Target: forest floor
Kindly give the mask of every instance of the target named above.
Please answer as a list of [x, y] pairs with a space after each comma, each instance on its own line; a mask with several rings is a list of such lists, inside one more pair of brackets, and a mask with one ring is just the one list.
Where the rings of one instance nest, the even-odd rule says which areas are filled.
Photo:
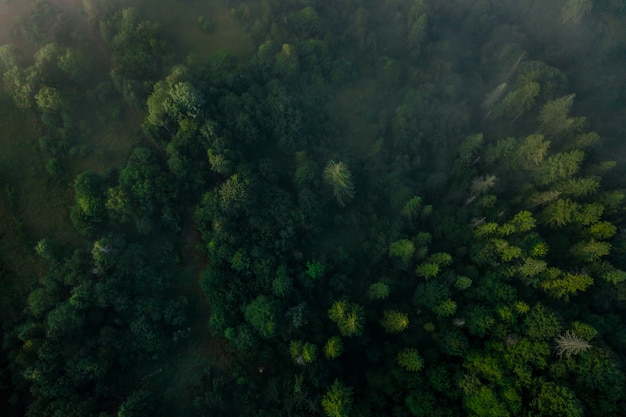
[[45, 172], [45, 160], [39, 151], [38, 139], [39, 135], [31, 116], [15, 108], [6, 96], [0, 96], [0, 178], [1, 191], [0, 206], [0, 252], [5, 266], [12, 282], [3, 282], [3, 288], [10, 288], [3, 296], [8, 305], [19, 299], [23, 299], [33, 281], [44, 273], [47, 263], [35, 254], [33, 247], [38, 240], [44, 237], [48, 237], [62, 243], [78, 245], [82, 240], [72, 226], [69, 217], [69, 201], [72, 197], [69, 186], [52, 184]]

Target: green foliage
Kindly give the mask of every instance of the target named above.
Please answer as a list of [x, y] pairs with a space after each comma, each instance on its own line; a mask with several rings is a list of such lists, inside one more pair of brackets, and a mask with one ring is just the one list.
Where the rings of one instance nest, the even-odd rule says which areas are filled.
[[433, 308], [433, 310], [438, 317], [451, 317], [456, 313], [457, 309], [457, 303], [451, 299], [447, 299], [438, 305]]
[[[408, 1], [364, 2], [266, 1], [211, 5], [211, 20], [201, 4], [162, 3], [148, 11], [153, 23], [139, 16], [148, 3], [129, 9], [112, 1], [83, 0], [85, 11], [102, 36], [80, 36], [85, 22], [49, 1], [34, 2], [23, 17], [16, 2], [8, 2], [21, 48], [0, 47], [0, 61], [7, 100], [3, 104], [2, 182], [6, 184], [7, 204], [0, 204], [4, 234], [0, 233], [3, 344], [0, 360], [0, 415], [10, 394], [14, 411], [31, 416], [188, 414], [201, 415], [457, 416], [621, 415], [625, 402], [624, 352], [626, 335], [620, 302], [626, 300], [622, 224], [624, 199], [617, 162], [601, 160], [608, 152], [620, 156], [620, 144], [607, 149], [599, 134], [585, 131], [584, 111], [605, 137], [621, 137], [619, 92], [624, 30], [612, 5], [591, 9], [590, 1], [564, 1], [538, 12], [539, 2]], [[67, 175], [89, 165], [97, 172], [76, 175], [70, 219], [83, 238], [63, 229]], [[22, 121], [35, 126], [44, 158], [26, 155], [34, 142]], [[197, 275], [204, 295], [185, 300]], [[48, 203], [35, 193], [47, 184], [56, 197]], [[534, 59], [540, 55], [556, 65], [568, 64], [566, 73]], [[352, 167], [363, 189], [356, 200]], [[586, 92], [575, 104], [566, 90]], [[37, 50], [30, 63], [18, 51]], [[325, 204], [330, 189], [339, 206]], [[169, 395], [154, 399], [146, 387]], [[174, 28], [172, 21], [191, 23], [190, 28]], [[344, 162], [327, 161], [333, 155], [345, 155]], [[195, 321], [186, 323], [188, 303]], [[569, 26], [544, 24], [560, 19]], [[181, 402], [167, 408], [170, 396]], [[126, 166], [117, 161], [130, 153]]]
[[314, 262], [307, 262], [306, 266], [307, 268], [305, 272], [306, 274], [311, 280], [316, 281], [320, 278], [323, 277], [325, 270], [325, 265], [318, 261]]
[[311, 343], [306, 343], [302, 341], [298, 340], [299, 341], [292, 341], [289, 348], [292, 359], [297, 364], [302, 366], [313, 363], [317, 357], [317, 346]]
[[289, 295], [293, 290], [293, 282], [292, 278], [288, 276], [287, 270], [284, 265], [278, 268], [276, 275], [272, 282], [272, 293], [278, 297], [285, 297]]
[[464, 397], [464, 404], [471, 413], [476, 416], [495, 417], [506, 417], [511, 415], [493, 390], [486, 386], [480, 386], [476, 391]]
[[554, 228], [562, 227], [574, 221], [575, 219], [578, 208], [578, 204], [569, 199], [559, 199], [549, 204], [543, 211], [542, 215], [545, 223]]
[[34, 249], [37, 255], [49, 261], [52, 261], [56, 259], [56, 256], [53, 244], [47, 239], [41, 239], [36, 245]]
[[248, 196], [248, 186], [247, 181], [238, 174], [234, 174], [224, 182], [220, 188], [219, 191], [221, 202], [225, 208], [233, 208], [242, 207], [247, 200]]
[[0, 46], [0, 71], [4, 74], [7, 70], [11, 68], [20, 66], [22, 58], [20, 51], [15, 45], [11, 44], [4, 44]]
[[531, 401], [530, 406], [537, 412], [539, 416], [572, 417], [580, 417], [584, 415], [583, 407], [576, 395], [569, 388], [550, 382], [543, 382], [538, 391], [535, 398]]
[[364, 327], [364, 312], [363, 307], [358, 304], [345, 301], [334, 301], [328, 312], [329, 319], [337, 324], [341, 335], [348, 337], [357, 336], [363, 333]]
[[524, 323], [526, 327], [526, 334], [533, 339], [546, 340], [555, 337], [557, 333], [561, 331], [561, 324], [559, 319], [556, 314], [550, 311], [545, 307], [539, 304], [532, 308], [525, 318]]
[[552, 276], [546, 280], [541, 282], [541, 287], [547, 292], [558, 298], [563, 298], [567, 299], [570, 295], [573, 295], [580, 291], [585, 291], [589, 286], [593, 285], [594, 281], [592, 277], [586, 274], [580, 273], [575, 274], [573, 273], [559, 273], [558, 275]]
[[480, 305], [473, 305], [468, 308], [466, 312], [466, 325], [469, 330], [470, 334], [480, 337], [484, 337], [489, 331], [491, 331], [495, 323], [495, 320], [491, 311], [487, 307]]
[[440, 268], [438, 264], [430, 262], [428, 263], [424, 263], [417, 266], [415, 273], [420, 277], [427, 279], [433, 278], [440, 274]]
[[390, 288], [386, 283], [382, 282], [376, 282], [378, 283], [371, 284], [368, 288], [367, 295], [370, 300], [382, 300], [388, 297], [390, 293]]
[[329, 338], [323, 348], [324, 354], [328, 359], [334, 359], [340, 356], [343, 351], [343, 344], [340, 337], [336, 336], [332, 336], [334, 337]]
[[593, 262], [598, 260], [603, 257], [609, 255], [611, 247], [610, 243], [601, 241], [596, 241], [594, 238], [586, 242], [580, 242], [571, 248], [571, 253], [577, 258], [583, 261], [588, 262]]
[[457, 289], [462, 291], [467, 289], [471, 287], [473, 281], [469, 278], [465, 276], [458, 276], [456, 280], [454, 285]]
[[245, 308], [244, 314], [247, 321], [258, 331], [260, 335], [266, 338], [271, 338], [276, 334], [277, 306], [275, 301], [263, 295], [259, 295], [248, 305]]
[[353, 397], [352, 390], [336, 379], [332, 385], [324, 395], [321, 400], [321, 404], [324, 411], [328, 417], [348, 417], [352, 408], [353, 402]]
[[422, 200], [420, 196], [415, 196], [407, 201], [401, 211], [401, 215], [408, 221], [414, 221], [419, 218], [422, 207]]
[[389, 256], [393, 258], [397, 261], [399, 267], [406, 270], [410, 264], [411, 259], [415, 251], [415, 247], [412, 241], [406, 239], [402, 239], [392, 243], [389, 246]]
[[424, 360], [415, 348], [405, 348], [398, 352], [396, 359], [398, 365], [407, 371], [412, 372], [418, 372], [422, 370], [424, 366]]
[[548, 102], [540, 110], [539, 120], [541, 123], [541, 130], [551, 136], [560, 134], [566, 131], [570, 131], [579, 127], [584, 122], [584, 118], [570, 118], [569, 114], [575, 95], [571, 94]]
[[388, 333], [399, 333], [403, 331], [408, 327], [409, 323], [408, 315], [394, 310], [385, 310], [383, 313], [383, 318], [379, 321], [384, 330]]

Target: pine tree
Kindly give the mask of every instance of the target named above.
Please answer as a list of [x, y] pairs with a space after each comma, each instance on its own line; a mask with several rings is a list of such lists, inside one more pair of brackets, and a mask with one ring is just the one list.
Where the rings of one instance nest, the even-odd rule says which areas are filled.
[[336, 379], [331, 387], [322, 397], [321, 404], [324, 411], [328, 417], [347, 417], [349, 416], [353, 401], [352, 394], [352, 390]]
[[323, 177], [326, 183], [333, 187], [333, 195], [334, 195], [339, 205], [343, 207], [349, 201], [354, 197], [354, 187], [351, 178], [351, 173], [347, 166], [344, 162], [337, 162], [330, 160], [327, 164], [323, 173]]
[[329, 359], [333, 359], [339, 357], [343, 351], [343, 344], [340, 337], [336, 336], [332, 336], [327, 342], [324, 346], [323, 350], [325, 355]]
[[549, 136], [555, 136], [566, 131], [578, 128], [584, 123], [585, 119], [583, 118], [573, 118], [569, 117], [569, 113], [573, 104], [575, 94], [571, 94], [548, 102], [540, 109], [539, 121], [541, 122], [540, 131]]
[[367, 295], [370, 300], [380, 300], [384, 299], [388, 297], [390, 292], [390, 289], [388, 285], [382, 282], [376, 282], [378, 283], [371, 284], [368, 289]]
[[424, 364], [424, 360], [418, 353], [417, 349], [411, 348], [405, 348], [400, 351], [397, 356], [397, 362], [401, 367], [410, 372], [417, 372], [423, 369]]
[[407, 328], [409, 323], [408, 315], [394, 310], [385, 310], [383, 314], [383, 318], [380, 320], [380, 324], [387, 333], [397, 333], [401, 332]]
[[561, 23], [565, 24], [570, 23], [576, 25], [580, 23], [584, 15], [589, 12], [592, 8], [593, 4], [593, 0], [568, 0], [561, 10]]

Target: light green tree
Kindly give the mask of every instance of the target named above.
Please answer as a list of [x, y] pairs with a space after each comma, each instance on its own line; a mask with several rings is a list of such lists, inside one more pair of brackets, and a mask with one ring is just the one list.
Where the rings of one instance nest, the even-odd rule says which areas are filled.
[[530, 407], [538, 411], [538, 415], [554, 417], [582, 417], [584, 414], [584, 410], [580, 401], [572, 390], [567, 387], [555, 384], [554, 382], [542, 381], [538, 392], [530, 403]]
[[611, 245], [610, 243], [602, 241], [598, 241], [594, 239], [590, 239], [589, 241], [585, 242], [581, 242], [577, 244], [572, 247], [571, 252], [574, 256], [586, 262], [593, 262], [598, 260], [602, 257], [606, 256], [610, 253]]
[[340, 356], [343, 351], [343, 344], [339, 336], [333, 336], [327, 341], [323, 348], [324, 354], [328, 359], [334, 359]]
[[57, 111], [61, 110], [63, 103], [62, 97], [58, 90], [52, 87], [44, 86], [38, 92], [35, 97], [35, 101], [39, 109], [43, 111]]
[[570, 295], [573, 295], [580, 291], [585, 291], [589, 286], [593, 285], [594, 281], [592, 277], [586, 274], [578, 273], [576, 274], [567, 272], [558, 275], [557, 277], [541, 282], [541, 288], [550, 294], [558, 298], [568, 299]]
[[385, 310], [383, 313], [383, 318], [379, 321], [384, 330], [388, 333], [398, 333], [404, 331], [408, 327], [409, 323], [408, 315], [394, 310]]
[[247, 199], [248, 195], [248, 185], [241, 175], [237, 174], [234, 174], [222, 184], [219, 190], [219, 194], [223, 205], [228, 208], [241, 206]]
[[571, 109], [575, 95], [571, 94], [554, 100], [549, 101], [540, 109], [539, 120], [541, 122], [540, 131], [549, 136], [553, 136], [558, 135], [563, 132], [572, 130], [581, 127], [585, 120], [584, 118], [572, 118], [568, 116]]
[[533, 134], [526, 137], [519, 145], [513, 156], [514, 165], [525, 170], [532, 170], [541, 164], [547, 155], [550, 146], [550, 142], [544, 139], [544, 136], [540, 134]]
[[448, 317], [452, 316], [456, 313], [457, 309], [457, 303], [451, 299], [447, 299], [442, 302], [438, 305], [433, 308], [433, 312], [439, 317]]
[[584, 158], [584, 153], [578, 149], [570, 152], [558, 153], [550, 157], [542, 163], [534, 170], [532, 174], [536, 183], [541, 186], [546, 186], [563, 180], [567, 180], [577, 173]]
[[348, 417], [350, 413], [353, 403], [352, 390], [336, 379], [331, 387], [322, 397], [321, 404], [324, 411], [328, 417]]
[[415, 252], [415, 248], [414, 243], [407, 239], [403, 239], [394, 242], [390, 244], [389, 249], [389, 256], [397, 261], [398, 267], [404, 270], [410, 265], [410, 261], [412, 257]]
[[364, 327], [364, 312], [363, 307], [358, 304], [345, 301], [335, 301], [332, 305], [328, 312], [328, 317], [338, 325], [339, 330], [342, 335], [348, 337], [360, 335], [363, 331]]
[[440, 270], [439, 266], [435, 263], [430, 262], [428, 263], [424, 263], [419, 265], [416, 269], [416, 274], [421, 277], [428, 279], [435, 277], [439, 274]]
[[246, 319], [263, 337], [268, 338], [273, 337], [276, 332], [276, 321], [277, 307], [275, 302], [271, 299], [263, 295], [259, 295], [258, 297], [245, 307], [244, 315]]

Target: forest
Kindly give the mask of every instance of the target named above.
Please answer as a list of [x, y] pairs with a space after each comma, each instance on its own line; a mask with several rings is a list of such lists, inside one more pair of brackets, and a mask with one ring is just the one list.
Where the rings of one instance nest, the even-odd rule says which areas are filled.
[[280, 416], [361, 417], [624, 417], [626, 413], [626, 31], [626, 3], [622, 0], [92, 0], [2, 0], [0, 14], [0, 415], [8, 417]]

